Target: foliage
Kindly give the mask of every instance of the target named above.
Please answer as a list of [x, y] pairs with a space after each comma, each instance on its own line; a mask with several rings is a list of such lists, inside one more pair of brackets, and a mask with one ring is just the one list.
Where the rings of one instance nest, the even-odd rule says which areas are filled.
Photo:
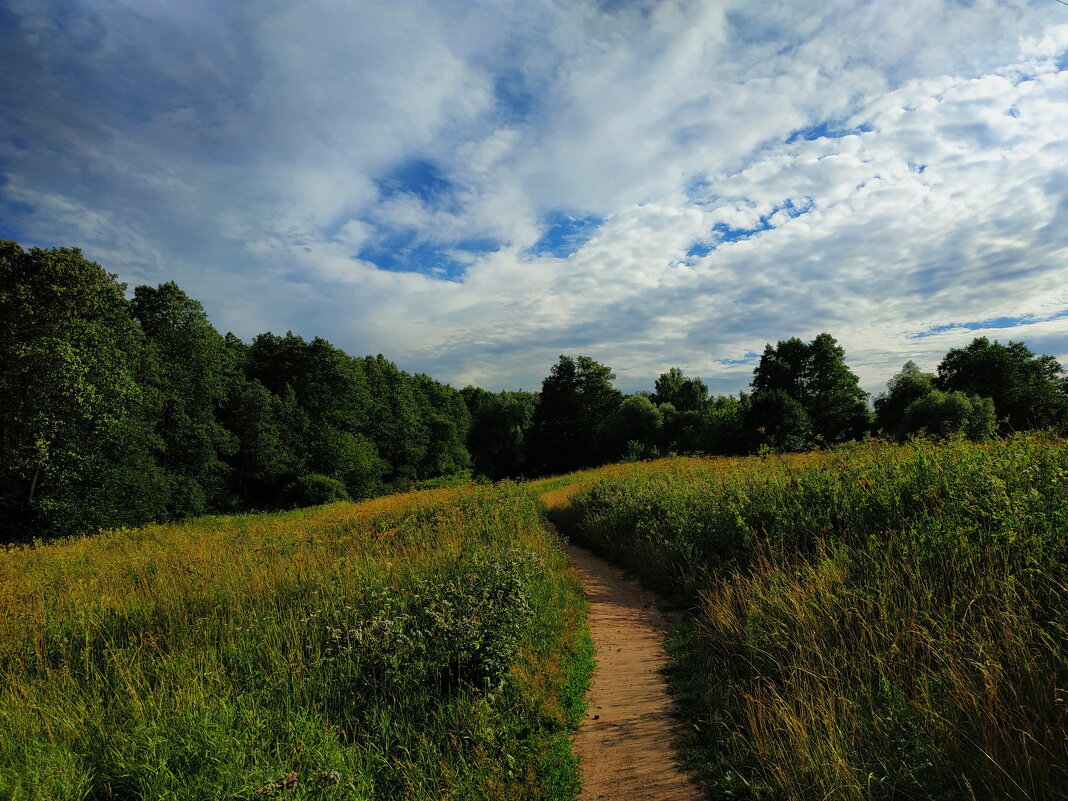
[[858, 377], [846, 367], [844, 351], [829, 334], [821, 333], [810, 344], [796, 338], [778, 342], [775, 348], [768, 344], [755, 370], [752, 382], [753, 406], [760, 414], [748, 423], [750, 431], [761, 426], [768, 428], [767, 413], [777, 406], [790, 417], [783, 418], [781, 426], [790, 431], [790, 437], [799, 436], [803, 428], [794, 408], [780, 399], [766, 405], [759, 403], [760, 396], [770, 393], [779, 393], [800, 405], [808, 419], [809, 435], [815, 442], [826, 444], [862, 436], [870, 427], [870, 415], [867, 405], [867, 395], [859, 386]]
[[602, 430], [602, 449], [610, 460], [645, 458], [659, 456], [659, 447], [661, 443], [665, 416], [661, 408], [656, 407], [648, 396], [639, 394], [626, 397], [609, 418], [604, 422]]
[[507, 477], [515, 478], [525, 475], [530, 468], [527, 456], [527, 442], [539, 396], [528, 391], [491, 393], [477, 387], [467, 386], [460, 392], [466, 403], [471, 419], [467, 445], [476, 469], [483, 475], [494, 480]]
[[610, 384], [615, 377], [610, 368], [586, 356], [570, 357], [562, 355], [543, 382], [539, 402], [534, 412], [530, 440], [531, 458], [542, 473], [565, 472], [604, 461], [599, 440], [599, 430], [603, 422], [613, 414], [622, 401], [622, 394]]
[[750, 450], [755, 451], [763, 447], [786, 452], [804, 451], [812, 439], [812, 423], [802, 403], [781, 390], [771, 390], [756, 393], [750, 398], [746, 418], [750, 439]]
[[307, 507], [331, 503], [339, 501], [348, 501], [350, 498], [344, 484], [337, 480], [321, 474], [309, 474], [301, 477], [287, 486], [283, 494], [291, 507]]
[[228, 428], [238, 439], [238, 449], [231, 459], [234, 471], [234, 492], [251, 508], [270, 508], [275, 505], [284, 486], [303, 471], [308, 460], [304, 450], [310, 426], [307, 416], [299, 406], [291, 386], [287, 386], [282, 398], [265, 388], [256, 378], [240, 387], [227, 410], [224, 420]]
[[355, 359], [321, 339], [262, 334], [248, 346], [232, 334], [222, 337], [210, 324], [202, 306], [173, 283], [136, 287], [132, 300], [125, 299], [125, 286], [75, 249], [23, 250], [13, 242], [0, 242], [0, 395], [0, 520], [6, 540], [57, 535], [235, 509], [277, 508], [285, 503], [285, 489], [309, 474], [322, 474], [345, 489], [328, 497], [370, 498], [394, 486], [463, 472], [471, 465], [466, 446], [470, 417], [463, 399], [455, 390], [428, 377], [407, 374], [382, 357]]
[[745, 423], [752, 399], [743, 392], [740, 397], [720, 395], [710, 402], [704, 421], [703, 437], [699, 448], [676, 449], [680, 454], [697, 450], [710, 454], [738, 454], [746, 452], [745, 439], [746, 441]]
[[129, 310], [146, 337], [146, 356], [141, 385], [153, 404], [150, 415], [162, 445], [157, 459], [164, 472], [175, 479], [178, 486], [194, 486], [200, 491], [177, 493], [168, 500], [168, 515], [177, 518], [231, 507], [233, 503], [229, 495], [231, 467], [224, 460], [238, 449], [235, 437], [220, 424], [218, 415], [242, 380], [237, 371], [233, 352], [209, 322], [201, 304], [190, 298], [173, 281], [156, 287], [138, 286]]
[[[24, 250], [12, 242], [0, 242], [0, 477], [0, 521], [7, 541], [182, 518], [203, 513], [279, 508], [290, 502], [310, 503], [297, 487], [302, 478], [314, 474], [339, 483], [344, 491], [313, 496], [361, 499], [474, 472], [491, 480], [559, 473], [621, 459], [642, 460], [665, 454], [791, 452], [862, 437], [871, 429], [872, 416], [841, 346], [826, 332], [806, 343], [796, 337], [767, 346], [752, 379], [751, 395], [709, 397], [707, 384], [674, 366], [657, 378], [654, 392], [622, 396], [610, 368], [587, 356], [560, 356], [539, 392], [489, 392], [470, 386], [460, 392], [425, 375], [407, 373], [382, 356], [353, 357], [321, 338], [262, 333], [249, 343], [214, 330], [202, 306], [173, 283], [137, 287], [128, 301], [123, 283], [74, 249]], [[1007, 346], [981, 338], [948, 353], [933, 377], [909, 361], [874, 403], [879, 428], [901, 438], [920, 431], [982, 439], [990, 435], [990, 403], [1003, 433], [1032, 428], [1068, 429], [1068, 384], [1059, 362], [1012, 341]]]
[[681, 412], [693, 412], [703, 410], [708, 402], [708, 388], [699, 378], [685, 376], [681, 368], [671, 367], [669, 371], [660, 375], [655, 382], [655, 390], [650, 399], [656, 405], [670, 404], [677, 410]]
[[902, 428], [906, 411], [912, 403], [928, 395], [934, 388], [935, 374], [921, 372], [917, 364], [910, 360], [903, 365], [902, 370], [887, 382], [887, 390], [875, 398], [874, 403], [877, 428], [888, 434], [899, 435], [904, 433]]
[[152, 400], [136, 376], [145, 358], [144, 336], [128, 314], [123, 285], [75, 249], [23, 251], [16, 243], [0, 241], [0, 397], [0, 514], [6, 530], [69, 532], [104, 524], [132, 523], [159, 515], [168, 492], [167, 481], [154, 458], [160, 446], [146, 417]]
[[408, 493], [358, 504], [344, 503], [283, 514], [206, 518], [177, 526], [119, 530], [0, 553], [0, 798], [194, 798], [533, 799], [571, 799], [578, 779], [568, 733], [579, 721], [591, 661], [582, 594], [556, 538], [544, 529], [537, 496], [511, 485]]
[[989, 398], [983, 398], [961, 392], [944, 393], [938, 390], [934, 390], [915, 400], [906, 408], [900, 427], [901, 433], [910, 434], [923, 432], [942, 437], [960, 434], [974, 440], [990, 439], [996, 432], [997, 424], [993, 401]]
[[993, 399], [996, 414], [1005, 432], [1054, 427], [1064, 421], [1068, 415], [1068, 395], [1065, 375], [1059, 363], [1050, 355], [1037, 356], [1023, 343], [1010, 341], [1006, 346], [979, 336], [964, 348], [950, 350], [938, 367], [937, 388], [946, 391], [957, 391]]
[[697, 610], [692, 625], [672, 639], [672, 685], [687, 713], [691, 762], [716, 797], [783, 799], [1068, 799], [1068, 712], [1061, 689], [1068, 678], [1068, 547], [1068, 517], [1062, 500], [1068, 495], [1068, 443], [1054, 439], [1018, 437], [986, 444], [918, 439], [903, 447], [868, 441], [817, 454], [726, 460], [667, 460], [604, 473], [571, 499], [572, 534]]

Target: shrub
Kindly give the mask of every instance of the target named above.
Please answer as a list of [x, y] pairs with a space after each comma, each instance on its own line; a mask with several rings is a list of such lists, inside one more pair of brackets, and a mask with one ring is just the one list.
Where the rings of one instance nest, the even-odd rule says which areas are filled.
[[308, 474], [287, 485], [283, 492], [291, 507], [300, 508], [350, 500], [348, 492], [345, 487], [340, 481], [321, 474]]
[[949, 392], [933, 390], [926, 395], [913, 401], [905, 410], [902, 425], [903, 434], [911, 434], [925, 431], [933, 436], [946, 437], [957, 434], [966, 436], [973, 440], [983, 440], [991, 438], [996, 433], [997, 427], [993, 400], [957, 391]]
[[312, 653], [324, 654], [324, 658], [352, 660], [356, 672], [346, 672], [346, 682], [402, 693], [417, 687], [429, 687], [449, 692], [463, 686], [482, 690], [501, 686], [517, 658], [532, 612], [530, 585], [541, 566], [534, 554], [512, 550], [496, 557], [477, 553], [459, 561], [434, 576], [418, 579], [413, 587], [403, 590], [378, 590], [341, 609], [312, 614], [321, 641], [308, 643]]

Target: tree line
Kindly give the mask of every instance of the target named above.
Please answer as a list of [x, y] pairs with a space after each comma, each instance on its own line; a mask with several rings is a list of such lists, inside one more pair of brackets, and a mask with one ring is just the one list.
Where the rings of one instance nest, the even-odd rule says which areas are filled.
[[[846, 365], [844, 349], [826, 332], [807, 343], [796, 337], [767, 346], [755, 368], [749, 393], [711, 396], [705, 383], [674, 367], [657, 378], [654, 391], [624, 396], [612, 386], [612, 370], [587, 357], [562, 356], [542, 385], [539, 402], [532, 401], [527, 427], [506, 429], [512, 445], [485, 462], [478, 448], [472, 451], [477, 467], [490, 476], [501, 470], [505, 453], [519, 455], [502, 474], [563, 472], [612, 461], [691, 453], [741, 455], [763, 450], [801, 451], [877, 434], [902, 439], [921, 433], [942, 437], [958, 435], [980, 440], [1016, 431], [1044, 429], [1068, 430], [1068, 378], [1054, 357], [1035, 354], [1021, 342], [1002, 344], [979, 336], [966, 347], [949, 350], [934, 373], [924, 373], [910, 360], [871, 404], [854, 373]], [[467, 387], [465, 397], [474, 398], [472, 437], [483, 427], [493, 430], [496, 418], [494, 396]]]
[[381, 356], [354, 358], [324, 340], [263, 333], [247, 344], [231, 334], [221, 335], [209, 322], [202, 306], [173, 283], [137, 287], [129, 300], [123, 283], [73, 248], [24, 250], [12, 241], [0, 243], [0, 539], [134, 525], [201, 514], [306, 505], [343, 498], [361, 498], [469, 469], [470, 457], [466, 446], [470, 417], [460, 392], [425, 375], [410, 375]]
[[382, 356], [352, 357], [323, 339], [261, 333], [248, 343], [213, 328], [201, 304], [172, 283], [136, 287], [130, 298], [117, 278], [73, 248], [27, 249], [0, 239], [0, 540], [69, 533], [198, 515], [291, 507], [349, 498], [358, 499], [472, 472], [491, 480], [559, 473], [612, 461], [679, 453], [734, 454], [819, 447], [877, 432], [902, 438], [918, 432], [979, 438], [1021, 429], [1061, 428], [1068, 422], [1068, 383], [1055, 358], [1035, 355], [1022, 342], [1005, 345], [982, 338], [948, 353], [934, 373], [924, 373], [910, 361], [870, 406], [836, 339], [824, 333], [807, 343], [795, 338], [766, 346], [747, 393], [711, 396], [705, 383], [674, 368], [658, 377], [653, 391], [625, 395], [614, 387], [612, 369], [587, 356], [560, 356], [537, 392], [490, 392], [470, 386], [458, 391], [427, 376], [407, 374]]

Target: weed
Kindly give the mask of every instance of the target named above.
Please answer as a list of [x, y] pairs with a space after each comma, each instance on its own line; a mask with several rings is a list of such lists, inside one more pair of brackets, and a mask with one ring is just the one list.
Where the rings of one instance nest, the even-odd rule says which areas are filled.
[[685, 752], [715, 797], [777, 799], [1068, 799], [1068, 711], [1064, 689], [1068, 684], [1068, 443], [1041, 437], [1020, 437], [985, 445], [954, 441], [942, 444], [921, 440], [902, 447], [872, 441], [783, 459], [669, 460], [635, 466], [594, 479], [570, 499], [569, 532], [694, 609], [693, 621], [670, 641], [672, 685], [689, 715]]
[[565, 799], [573, 797], [578, 775], [567, 742], [583, 668], [584, 600], [555, 537], [544, 529], [541, 506], [533, 492], [505, 483], [495, 487], [456, 487], [276, 514], [205, 518], [176, 525], [116, 531], [0, 552], [0, 799], [148, 798]]

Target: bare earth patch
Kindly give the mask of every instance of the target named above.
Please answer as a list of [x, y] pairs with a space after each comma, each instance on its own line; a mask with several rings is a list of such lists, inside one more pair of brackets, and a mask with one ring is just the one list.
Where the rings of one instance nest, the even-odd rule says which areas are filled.
[[590, 625], [597, 661], [588, 697], [589, 708], [574, 745], [580, 757], [583, 781], [582, 801], [605, 799], [616, 801], [698, 801], [704, 796], [676, 764], [672, 742], [676, 721], [672, 714], [672, 703], [660, 670], [664, 661], [663, 640], [670, 624], [657, 608], [657, 597], [626, 577], [623, 572], [583, 549], [569, 545], [568, 552], [579, 573], [590, 604]]

